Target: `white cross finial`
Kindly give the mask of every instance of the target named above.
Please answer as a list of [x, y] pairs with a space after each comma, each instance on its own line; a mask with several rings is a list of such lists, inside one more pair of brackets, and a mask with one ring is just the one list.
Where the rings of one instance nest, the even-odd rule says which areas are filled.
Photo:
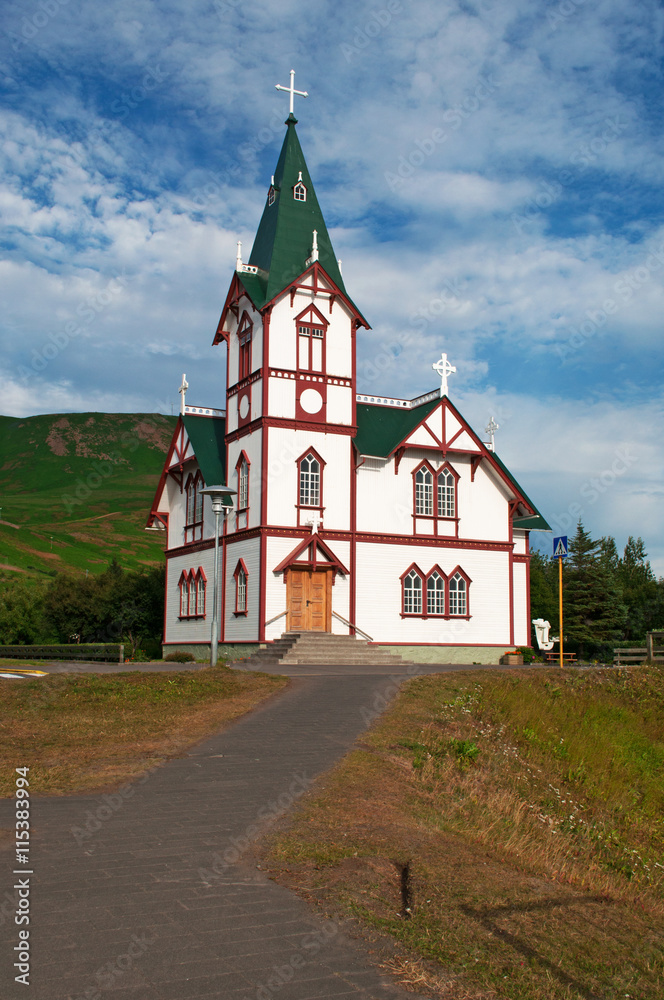
[[181, 395], [181, 403], [180, 412], [183, 416], [185, 412], [185, 400], [186, 392], [189, 386], [186, 380], [186, 376], [183, 372], [182, 379], [182, 383], [178, 390]]
[[488, 424], [484, 431], [490, 435], [490, 446], [492, 451], [495, 451], [494, 440], [495, 431], [499, 430], [499, 425], [495, 421], [492, 415]]
[[242, 241], [237, 241], [236, 268], [237, 272], [242, 270]]
[[314, 229], [313, 232], [312, 254], [311, 257], [312, 261], [318, 261], [319, 257], [318, 243], [317, 238], [317, 230]]
[[308, 519], [306, 523], [311, 525], [312, 529], [312, 535], [318, 532], [319, 528], [322, 523], [323, 519], [320, 513], [313, 513]]
[[447, 381], [450, 374], [456, 373], [457, 369], [449, 363], [446, 353], [443, 353], [440, 360], [432, 365], [433, 370], [435, 370], [441, 378], [441, 385], [440, 396], [442, 397], [448, 395], [448, 386]]
[[290, 70], [290, 87], [286, 87], [279, 85], [275, 85], [275, 89], [286, 92], [290, 94], [290, 114], [294, 114], [294, 96], [297, 95], [306, 98], [309, 93], [295, 90], [294, 85], [295, 70]]

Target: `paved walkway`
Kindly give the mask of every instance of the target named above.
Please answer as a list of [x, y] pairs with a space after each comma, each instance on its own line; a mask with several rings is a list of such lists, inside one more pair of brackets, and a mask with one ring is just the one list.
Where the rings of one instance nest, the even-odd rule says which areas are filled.
[[[290, 808], [312, 779], [339, 760], [366, 726], [366, 712], [394, 693], [396, 683], [384, 674], [354, 674], [295, 678], [289, 689], [180, 758], [172, 760], [120, 794], [33, 799], [30, 893], [30, 989], [14, 982], [18, 928], [14, 923], [14, 849], [0, 851], [0, 992], [6, 1000], [28, 996], [35, 1000], [100, 1000], [109, 995], [125, 1000], [201, 1000], [205, 998], [310, 1000], [326, 998], [406, 1000], [410, 997], [369, 965], [362, 948], [333, 923], [318, 917], [297, 895], [271, 882], [245, 858], [247, 844], [269, 825], [270, 818]], [[0, 828], [14, 828], [14, 802], [0, 801]], [[30, 765], [28, 761], [7, 761], [4, 766]]]

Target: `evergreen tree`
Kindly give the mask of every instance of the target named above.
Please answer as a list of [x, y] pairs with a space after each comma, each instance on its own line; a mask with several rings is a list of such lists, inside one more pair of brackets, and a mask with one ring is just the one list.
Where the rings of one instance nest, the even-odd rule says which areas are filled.
[[630, 534], [622, 558], [618, 560], [617, 573], [623, 592], [623, 598], [628, 608], [626, 628], [626, 638], [642, 644], [645, 640], [645, 632], [664, 627], [664, 580], [657, 581], [648, 560], [642, 537], [636, 539]]
[[564, 576], [564, 636], [589, 648], [603, 642], [617, 641], [622, 638], [627, 612], [622, 599], [622, 590], [615, 571], [612, 566], [617, 562], [614, 539], [593, 540], [579, 520], [576, 533], [569, 542], [569, 557]]

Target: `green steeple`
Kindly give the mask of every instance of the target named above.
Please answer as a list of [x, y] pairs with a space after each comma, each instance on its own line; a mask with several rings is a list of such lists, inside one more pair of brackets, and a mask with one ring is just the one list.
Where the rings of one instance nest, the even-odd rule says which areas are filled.
[[275, 297], [305, 270], [307, 260], [312, 256], [313, 230], [317, 231], [318, 259], [322, 267], [343, 293], [346, 294], [343, 281], [295, 128], [297, 120], [291, 113], [286, 122], [287, 130], [270, 190], [248, 263], [266, 274], [253, 275], [242, 272], [241, 279], [256, 305], [260, 308]]

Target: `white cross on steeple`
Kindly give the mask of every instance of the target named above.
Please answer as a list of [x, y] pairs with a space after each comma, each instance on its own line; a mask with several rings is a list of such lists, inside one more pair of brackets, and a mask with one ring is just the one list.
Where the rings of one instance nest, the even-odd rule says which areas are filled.
[[294, 96], [297, 95], [306, 98], [309, 93], [295, 90], [294, 85], [295, 70], [290, 70], [290, 87], [286, 87], [279, 85], [275, 85], [275, 89], [286, 92], [290, 94], [290, 114], [294, 114]]
[[448, 385], [447, 383], [448, 375], [456, 373], [457, 369], [448, 362], [446, 353], [443, 353], [440, 360], [432, 365], [433, 370], [437, 372], [441, 378], [441, 385], [440, 396], [442, 397], [448, 395]]
[[495, 421], [492, 415], [488, 424], [484, 431], [490, 435], [490, 446], [492, 451], [495, 451], [494, 440], [495, 431], [499, 430], [499, 425]]
[[185, 400], [186, 392], [189, 386], [186, 380], [186, 376], [184, 373], [182, 376], [182, 383], [178, 390], [181, 395], [181, 403], [180, 412], [183, 416], [185, 412]]

